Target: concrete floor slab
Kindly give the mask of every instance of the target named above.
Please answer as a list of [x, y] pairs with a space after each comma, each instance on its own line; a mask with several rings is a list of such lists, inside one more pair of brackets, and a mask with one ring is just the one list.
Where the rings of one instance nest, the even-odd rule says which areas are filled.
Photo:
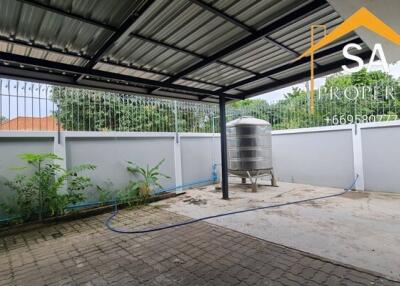
[[[378, 272], [400, 281], [400, 195], [393, 194], [352, 192], [341, 196], [312, 202], [253, 212], [213, 219], [209, 222], [269, 241], [298, 249], [310, 253], [366, 269]], [[195, 218], [236, 210], [268, 205], [338, 193], [344, 190], [338, 189], [280, 182], [277, 188], [266, 186], [260, 187], [258, 193], [252, 193], [249, 187], [236, 184], [230, 186], [230, 201], [222, 200], [220, 192], [216, 192], [213, 186], [197, 189], [188, 190], [184, 195], [154, 204], [176, 213]]]
[[[157, 232], [136, 235], [115, 233], [105, 228], [104, 221], [111, 214], [104, 214], [73, 221], [50, 225], [22, 233], [0, 237], [0, 285], [32, 286], [53, 285], [98, 285], [199, 286], [268, 285], [272, 286], [291, 285], [295, 286], [312, 285], [349, 285], [399, 286], [400, 284], [376, 274], [275, 244], [222, 227], [203, 222]], [[132, 210], [126, 209], [119, 212], [113, 223], [114, 227], [128, 229], [139, 229], [181, 221], [189, 218], [157, 208], [147, 206]]]

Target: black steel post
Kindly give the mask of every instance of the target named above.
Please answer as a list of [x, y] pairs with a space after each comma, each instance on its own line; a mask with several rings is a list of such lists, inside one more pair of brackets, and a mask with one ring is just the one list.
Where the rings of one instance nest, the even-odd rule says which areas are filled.
[[227, 146], [226, 127], [226, 123], [225, 102], [225, 97], [221, 96], [219, 99], [220, 122], [221, 146], [221, 164], [222, 168], [221, 175], [222, 182], [221, 186], [222, 186], [223, 199], [229, 199], [228, 186], [228, 176], [227, 155]]

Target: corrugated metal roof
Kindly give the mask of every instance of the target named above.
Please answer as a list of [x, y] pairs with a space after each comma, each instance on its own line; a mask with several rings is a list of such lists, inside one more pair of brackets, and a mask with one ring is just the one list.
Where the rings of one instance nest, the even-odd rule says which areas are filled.
[[180, 79], [175, 83], [179, 84], [193, 87], [197, 88], [201, 88], [209, 90], [215, 90], [219, 88], [220, 87], [215, 85], [209, 84], [208, 84], [196, 82], [189, 80]]
[[158, 74], [149, 72], [139, 71], [141, 70], [136, 70], [132, 68], [123, 67], [105, 63], [99, 63], [96, 65], [96, 69], [102, 70], [104, 71], [118, 73], [137, 77], [146, 78], [159, 81], [163, 80], [167, 78], [166, 76], [162, 76]]
[[264, 39], [261, 39], [253, 44], [223, 59], [229, 63], [238, 65], [249, 69], [256, 72], [261, 72], [272, 64], [272, 65], [278, 60], [282, 59], [283, 62], [289, 59], [293, 59], [289, 53], [270, 43]]
[[[253, 0], [243, 1], [237, 0], [233, 1], [227, 0], [220, 0], [216, 1], [212, 0], [207, 0], [206, 2], [218, 9], [223, 11], [229, 15], [234, 17], [248, 26], [256, 29], [260, 28], [269, 22], [273, 19], [282, 16], [283, 12], [294, 8], [299, 6], [299, 0]], [[307, 0], [303, 0], [301, 4], [305, 4], [311, 2]]]
[[[3, 0], [0, 14], [0, 61], [8, 67], [3, 69], [3, 74], [19, 74], [10, 68], [24, 68], [23, 76], [40, 80], [47, 77], [38, 73], [49, 74], [48, 80], [62, 83], [66, 77], [66, 83], [79, 85], [93, 80], [96, 86], [109, 83], [141, 87], [154, 94], [168, 90], [190, 95], [202, 99], [212, 96], [234, 95], [240, 99], [243, 91], [273, 83], [275, 87], [282, 80], [304, 72], [303, 66], [290, 67], [294, 59], [310, 46], [310, 24], [322, 24], [327, 26], [328, 32], [343, 21], [325, 0], [265, 0], [94, 0]], [[319, 66], [326, 64], [330, 67], [333, 63], [328, 56], [316, 61]], [[264, 77], [260, 75], [282, 66], [288, 69]], [[324, 36], [321, 31], [316, 34], [316, 41]], [[346, 39], [357, 37], [353, 32]], [[235, 89], [228, 89], [233, 85]]]
[[173, 1], [160, 1], [158, 6], [150, 14], [142, 18], [140, 23], [134, 31], [146, 36], [151, 37], [206, 56], [211, 54], [229, 44], [248, 34], [234, 25], [186, 0], [175, 0]]
[[150, 68], [156, 68], [173, 74], [179, 71], [185, 66], [189, 65], [199, 60], [198, 58], [160, 46], [131, 37], [125, 41], [115, 46], [109, 53], [108, 57], [114, 60], [130, 63], [135, 63], [135, 65]]
[[46, 11], [42, 9], [11, 0], [2, 1], [2, 9], [0, 9], [0, 34], [7, 37], [27, 40], [54, 46], [61, 49], [65, 49], [89, 54], [94, 53], [99, 45], [100, 45], [111, 35], [110, 31], [80, 22], [74, 19], [63, 17], [54, 13]]
[[35, 58], [41, 59], [58, 62], [62, 62], [68, 64], [80, 66], [85, 64], [88, 61], [76, 56], [71, 56], [65, 55], [61, 53], [50, 52], [46, 50], [40, 49], [35, 48], [8, 42], [0, 41], [0, 51], [14, 54], [27, 56]]
[[[296, 52], [301, 53], [305, 50], [309, 48], [310, 44], [310, 29], [311, 25], [325, 25], [328, 33], [335, 27], [343, 21], [339, 15], [330, 7], [326, 7], [328, 8], [323, 9], [317, 13], [311, 15], [292, 25], [288, 26], [283, 29], [279, 30], [272, 34], [270, 36], [274, 39], [295, 50]], [[324, 36], [322, 29], [318, 29], [314, 35], [315, 43]]]
[[[326, 7], [318, 12], [275, 32], [268, 35], [271, 38], [291, 49], [299, 55], [304, 51], [308, 49], [310, 45], [310, 25], [327, 25], [328, 32], [334, 27], [341, 23], [343, 21], [336, 12], [330, 7]], [[287, 62], [296, 58], [296, 56], [284, 50], [273, 44], [265, 38], [263, 38], [258, 41], [250, 45], [223, 59], [228, 62], [234, 64], [253, 70], [257, 72], [261, 72], [283, 62]], [[323, 37], [323, 32], [321, 31], [315, 34], [315, 41], [317, 41]]]
[[266, 78], [265, 78], [251, 82], [251, 83], [240, 86], [240, 90], [241, 89], [246, 91], [264, 84], [273, 83], [274, 81], [274, 80], [268, 77]]
[[191, 74], [189, 78], [199, 79], [211, 82], [215, 82], [222, 85], [228, 85], [240, 79], [249, 77], [251, 74], [231, 67], [215, 63], [207, 66]]
[[124, 19], [126, 18], [141, 5], [146, 1], [140, 0], [119, 0], [117, 1], [103, 0], [39, 0], [37, 1], [45, 5], [50, 5], [65, 11], [69, 11], [74, 14], [79, 15], [83, 17], [95, 20], [102, 23], [110, 25], [110, 26], [119, 27]]

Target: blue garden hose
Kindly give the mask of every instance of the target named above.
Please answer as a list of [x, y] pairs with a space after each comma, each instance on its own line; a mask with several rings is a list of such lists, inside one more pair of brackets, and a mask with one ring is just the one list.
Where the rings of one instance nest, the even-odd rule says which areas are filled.
[[112, 227], [112, 221], [118, 213], [117, 204], [115, 207], [113, 214], [106, 220], [105, 224], [108, 229], [112, 231], [117, 233], [132, 234], [140, 234], [153, 232], [187, 225], [210, 219], [238, 214], [266, 209], [276, 208], [291, 205], [314, 201], [324, 199], [340, 196], [352, 190], [357, 182], [359, 176], [357, 174], [354, 180], [350, 186], [342, 192], [330, 195], [323, 196], [307, 199], [278, 204], [274, 205], [270, 205], [252, 208], [241, 210], [223, 213], [215, 215], [208, 216], [181, 222], [175, 224], [167, 225], [163, 225], [155, 227], [138, 230], [133, 230], [119, 229]]

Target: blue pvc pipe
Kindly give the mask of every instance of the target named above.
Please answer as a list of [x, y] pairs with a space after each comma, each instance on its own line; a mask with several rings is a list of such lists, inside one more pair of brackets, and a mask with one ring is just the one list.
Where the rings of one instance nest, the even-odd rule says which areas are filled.
[[2, 219], [0, 219], [0, 224], [3, 223], [8, 223], [12, 221], [13, 220], [23, 218], [20, 216], [16, 216], [14, 217]]
[[[171, 192], [177, 189], [186, 188], [196, 185], [214, 182], [218, 179], [216, 178], [213, 173], [213, 177], [208, 179], [205, 179], [193, 182], [187, 184], [183, 184], [178, 186], [172, 187], [166, 189], [162, 189], [155, 192], [156, 194], [163, 193]], [[103, 205], [114, 205], [117, 203], [115, 199], [111, 201], [101, 202], [90, 202], [86, 203], [67, 206], [66, 209], [76, 209], [94, 206]], [[13, 220], [22, 218], [20, 216], [16, 216], [16, 217], [7, 218], [3, 219], [0, 219], [0, 224], [3, 223], [8, 223], [12, 221]]]
[[[196, 185], [208, 183], [215, 182], [214, 177], [213, 178], [205, 179], [193, 182], [187, 184], [183, 184], [178, 186], [172, 187], [166, 189], [162, 189], [155, 192], [155, 194], [172, 192], [173, 191], [177, 189], [186, 188]], [[116, 199], [111, 201], [103, 202], [91, 202], [80, 204], [72, 205], [67, 207], [66, 209], [74, 209], [87, 207], [92, 206], [100, 205], [102, 204], [107, 205], [111, 205], [116, 203]]]
[[[204, 179], [186, 184], [184, 184], [177, 186], [159, 190], [155, 192], [157, 194], [167, 192], [171, 192], [177, 189], [181, 189], [190, 187], [196, 185], [203, 184], [211, 182], [215, 183], [218, 179], [217, 170], [217, 164], [213, 164], [212, 167], [212, 177], [207, 179]], [[94, 206], [103, 205], [114, 205], [118, 202], [115, 198], [114, 200], [103, 202], [90, 202], [79, 204], [67, 206], [66, 209], [76, 209]], [[18, 216], [9, 218], [1, 219], [0, 220], [0, 224], [3, 223], [8, 223], [12, 221], [13, 220], [22, 218], [20, 217], [22, 216]]]
[[183, 188], [187, 188], [196, 185], [203, 184], [211, 182], [215, 182], [216, 181], [213, 176], [212, 178], [205, 179], [193, 182], [186, 184], [184, 184], [177, 186], [165, 189], [160, 190], [155, 193], [169, 192], [173, 191], [177, 189]]

